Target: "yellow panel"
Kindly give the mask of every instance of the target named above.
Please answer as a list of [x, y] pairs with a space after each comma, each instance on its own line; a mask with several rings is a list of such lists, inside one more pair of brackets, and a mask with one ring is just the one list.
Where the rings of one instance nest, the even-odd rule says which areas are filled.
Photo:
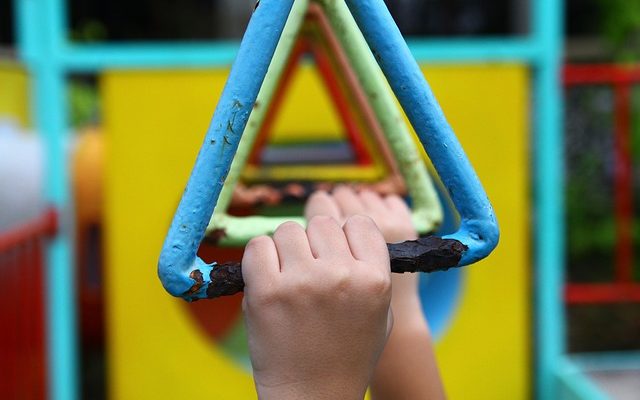
[[226, 71], [196, 72], [108, 72], [102, 81], [105, 127], [108, 154], [106, 191], [108, 334], [110, 398], [123, 400], [200, 398], [223, 399], [253, 398], [252, 378], [212, 346], [209, 340], [194, 326], [181, 301], [167, 295], [156, 276], [157, 259], [172, 216], [184, 188], [215, 104], [226, 78]]
[[0, 61], [0, 119], [8, 117], [17, 121], [23, 126], [27, 126], [29, 113], [29, 98], [28, 91], [29, 89], [27, 73], [21, 68], [13, 63]]
[[345, 140], [344, 128], [335, 111], [335, 107], [316, 68], [312, 65], [307, 63], [301, 63], [294, 71], [282, 105], [272, 127], [271, 141], [275, 143], [288, 142], [302, 139], [309, 140]]
[[[157, 258], [172, 215], [185, 185], [226, 75], [226, 71], [122, 72], [107, 73], [103, 80], [104, 106], [108, 153], [106, 189], [110, 395], [117, 399], [183, 398], [202, 395], [218, 399], [255, 397], [250, 376], [229, 360], [195, 326], [180, 303], [165, 293], [155, 275]], [[434, 66], [425, 70], [434, 90], [486, 188], [496, 210], [502, 233], [500, 246], [488, 260], [468, 268], [460, 306], [437, 350], [447, 389], [452, 399], [525, 399], [529, 394], [530, 332], [528, 237], [528, 73], [525, 67], [514, 65]], [[298, 97], [316, 92], [301, 90], [286, 107], [280, 125], [282, 132], [312, 125], [307, 118], [297, 119], [308, 106], [308, 101], [296, 101]]]
[[429, 66], [423, 70], [430, 82], [433, 90], [480, 178], [494, 207], [501, 230], [500, 244], [488, 259], [467, 268], [463, 294], [458, 311], [449, 329], [437, 347], [437, 353], [447, 389], [451, 399], [473, 399], [510, 400], [530, 398], [530, 346], [530, 306], [529, 217], [528, 155], [529, 127], [528, 105], [529, 75], [527, 67], [514, 65]]

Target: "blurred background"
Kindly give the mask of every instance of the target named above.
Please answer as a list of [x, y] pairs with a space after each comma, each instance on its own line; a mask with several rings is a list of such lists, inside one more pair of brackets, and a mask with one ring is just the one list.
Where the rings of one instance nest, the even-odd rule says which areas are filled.
[[[195, 372], [211, 387], [213, 398], [253, 398], [239, 297], [190, 304], [168, 297], [155, 276], [159, 250], [255, 2], [247, 0], [124, 1], [0, 0], [0, 397], [11, 399], [138, 399], [201, 394], [202, 388], [185, 386], [185, 373]], [[495, 253], [478, 265], [421, 279], [423, 306], [438, 340], [437, 350], [447, 389], [453, 399], [640, 398], [640, 227], [636, 222], [640, 201], [640, 77], [640, 0], [385, 0], [488, 192], [501, 224], [501, 242]], [[264, 148], [329, 145], [346, 151], [340, 160], [312, 160], [329, 164], [355, 163], [331, 94], [311, 59], [305, 59], [293, 76]], [[233, 214], [299, 215], [302, 202], [237, 206]], [[208, 260], [239, 260], [242, 250], [203, 245], [200, 253]], [[257, 157], [256, 165], [291, 165], [285, 153], [279, 160]], [[456, 210], [449, 210], [443, 233], [456, 227]]]

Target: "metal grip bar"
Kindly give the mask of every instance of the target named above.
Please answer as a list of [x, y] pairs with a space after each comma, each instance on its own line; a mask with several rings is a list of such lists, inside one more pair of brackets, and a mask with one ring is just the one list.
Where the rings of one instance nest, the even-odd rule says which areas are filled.
[[[391, 272], [398, 273], [432, 272], [446, 270], [457, 265], [462, 255], [468, 249], [465, 245], [454, 239], [444, 239], [433, 236], [427, 237], [395, 244], [387, 244], [390, 258]], [[219, 265], [210, 271], [208, 281], [211, 283], [205, 283], [204, 277], [201, 272], [197, 270], [191, 273], [191, 278], [196, 282], [184, 296], [188, 297], [204, 288], [207, 298], [211, 299], [223, 296], [233, 295], [244, 290], [244, 283], [242, 273], [242, 265], [236, 261]]]

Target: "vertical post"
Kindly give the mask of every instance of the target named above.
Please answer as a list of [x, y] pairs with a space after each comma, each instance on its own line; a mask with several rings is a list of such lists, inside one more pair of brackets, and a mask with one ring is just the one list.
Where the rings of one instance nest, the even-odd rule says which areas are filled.
[[633, 279], [633, 243], [632, 239], [633, 219], [633, 198], [632, 165], [630, 142], [631, 130], [631, 86], [626, 73], [622, 73], [616, 69], [616, 75], [622, 75], [622, 79], [616, 79], [614, 86], [614, 97], [615, 105], [614, 109], [615, 121], [615, 209], [616, 231], [616, 256], [615, 283], [631, 283]]
[[536, 122], [534, 138], [535, 162], [535, 186], [536, 222], [535, 243], [536, 247], [535, 274], [535, 313], [535, 330], [537, 342], [536, 379], [536, 399], [553, 399], [558, 397], [558, 384], [554, 371], [558, 369], [561, 357], [565, 350], [565, 320], [563, 296], [564, 288], [564, 187], [563, 182], [564, 168], [563, 123], [563, 105], [561, 87], [561, 67], [563, 51], [563, 9], [561, 0], [531, 0], [533, 23], [533, 36], [539, 52], [535, 73], [534, 103], [535, 107], [534, 118]]
[[28, 67], [32, 80], [32, 104], [35, 128], [42, 136], [45, 152], [45, 198], [58, 211], [60, 223], [58, 234], [51, 240], [47, 253], [45, 295], [47, 342], [46, 340], [47, 361], [48, 397], [55, 400], [74, 400], [77, 396], [77, 378], [75, 286], [72, 251], [69, 176], [65, 146], [68, 140], [66, 76], [62, 60], [66, 39], [66, 5], [63, 0], [17, 0], [17, 30], [21, 57]]

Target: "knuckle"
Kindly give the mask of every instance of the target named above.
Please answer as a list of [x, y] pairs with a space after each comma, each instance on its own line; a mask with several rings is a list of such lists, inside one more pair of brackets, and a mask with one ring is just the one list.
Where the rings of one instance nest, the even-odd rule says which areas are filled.
[[257, 291], [251, 293], [245, 297], [245, 300], [247, 308], [264, 308], [280, 303], [284, 300], [286, 292], [274, 286], [270, 285], [264, 287]]
[[320, 227], [320, 228], [329, 226], [337, 224], [336, 223], [336, 222], [332, 217], [323, 215], [317, 215], [319, 216], [315, 216], [310, 220], [309, 225], [311, 227]]
[[280, 225], [276, 232], [281, 231], [281, 232], [298, 231], [302, 230], [302, 226], [295, 222], [291, 221], [287, 221]]
[[370, 228], [375, 226], [375, 224], [373, 220], [369, 217], [365, 215], [357, 214], [350, 217], [349, 218], [346, 223], [347, 225], [355, 227]]
[[315, 192], [309, 197], [309, 202], [326, 201], [330, 199], [330, 198], [329, 194], [325, 191], [324, 190], [320, 190]]
[[329, 278], [333, 289], [341, 292], [347, 290], [351, 287], [352, 281], [352, 275], [350, 269], [343, 266], [334, 266], [329, 276]]
[[287, 221], [280, 225], [273, 234], [274, 240], [278, 240], [284, 237], [289, 237], [297, 235], [305, 231], [302, 226], [295, 222], [291, 221]]
[[291, 280], [287, 286], [286, 293], [293, 299], [298, 299], [307, 297], [313, 294], [318, 291], [318, 285], [313, 283], [315, 282], [307, 276], [300, 276], [296, 278], [298, 279]]
[[371, 272], [368, 276], [365, 283], [366, 288], [367, 292], [374, 294], [378, 296], [390, 296], [391, 288], [391, 281], [389, 273], [383, 273], [379, 272], [377, 273]]
[[364, 189], [360, 192], [360, 196], [369, 200], [380, 200], [380, 197], [370, 189]]
[[245, 253], [250, 253], [258, 251], [272, 244], [272, 239], [267, 236], [257, 236], [259, 237], [252, 238], [247, 244], [245, 248]]

